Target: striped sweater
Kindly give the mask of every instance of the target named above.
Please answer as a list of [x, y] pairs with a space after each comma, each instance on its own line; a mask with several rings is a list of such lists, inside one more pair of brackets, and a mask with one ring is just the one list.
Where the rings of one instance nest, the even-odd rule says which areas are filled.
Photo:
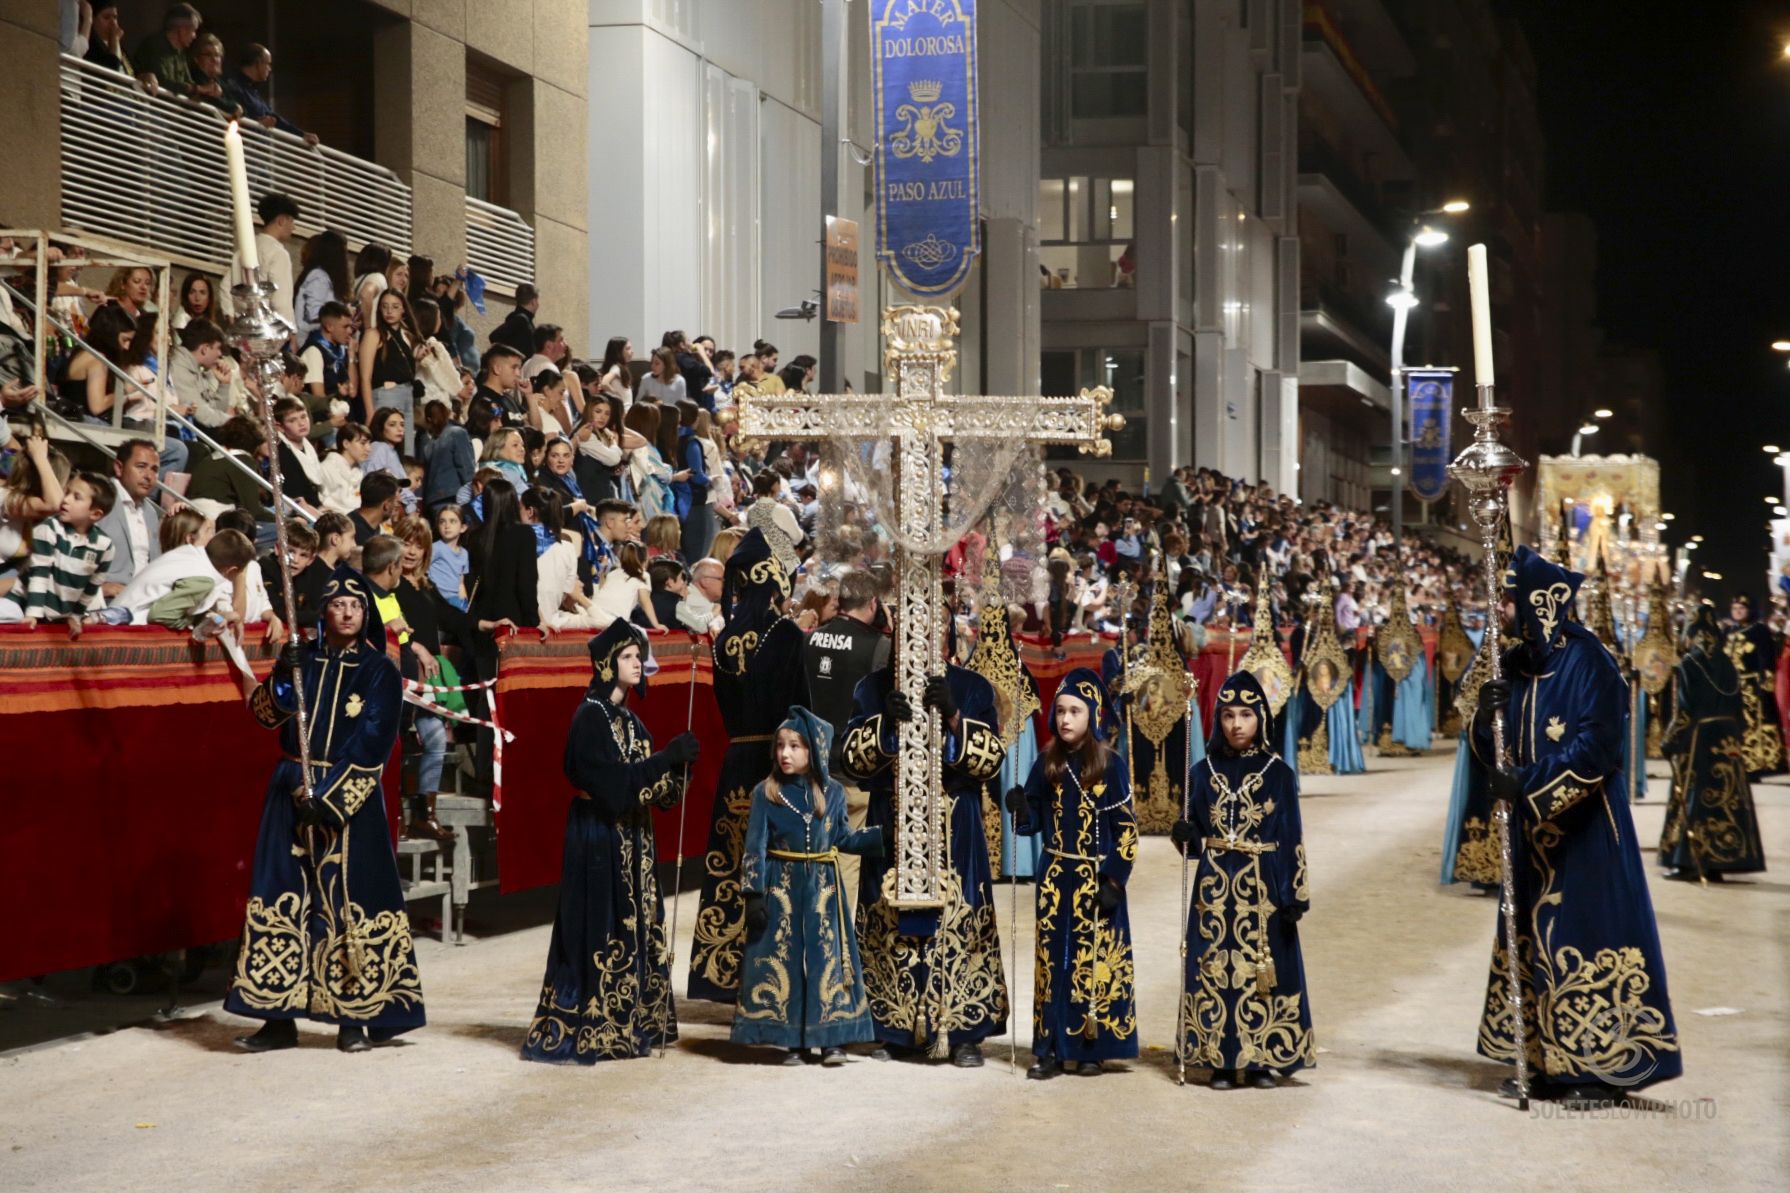
[[63, 620], [101, 611], [104, 607], [101, 584], [115, 554], [112, 540], [95, 527], [78, 534], [54, 516], [40, 521], [33, 530], [31, 551], [26, 570], [25, 617], [43, 620]]

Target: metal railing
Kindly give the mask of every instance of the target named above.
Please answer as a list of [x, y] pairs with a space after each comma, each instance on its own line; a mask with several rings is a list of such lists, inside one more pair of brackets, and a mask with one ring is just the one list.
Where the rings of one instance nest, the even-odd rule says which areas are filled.
[[500, 289], [513, 293], [519, 284], [535, 282], [535, 232], [517, 212], [469, 196], [465, 199], [467, 264]]
[[[151, 246], [186, 263], [224, 272], [233, 256], [229, 189], [223, 150], [225, 119], [218, 110], [160, 93], [151, 97], [131, 77], [64, 55], [61, 68], [62, 220], [67, 226], [131, 243]], [[308, 147], [298, 136], [247, 121], [241, 126], [251, 194], [282, 193], [296, 200], [302, 212], [297, 233], [307, 237], [326, 227], [339, 231], [352, 243], [380, 243], [403, 255], [413, 243], [411, 190], [389, 169], [325, 146]]]
[[[93, 355], [120, 387], [114, 410], [121, 410], [125, 404], [123, 390], [126, 386], [158, 405], [154, 441], [159, 443], [162, 437], [162, 419], [173, 423], [210, 448], [231, 467], [244, 475], [265, 492], [272, 494], [271, 482], [192, 421], [165, 403], [162, 396], [150, 390], [95, 350], [72, 328], [51, 315], [41, 315], [38, 305], [9, 283], [0, 278], [0, 285], [43, 326], [66, 336], [71, 343]], [[43, 369], [38, 366], [39, 391], [31, 407], [47, 421], [52, 419], [67, 433], [115, 460], [116, 450], [90, 433], [102, 428], [75, 422], [50, 406], [44, 388]], [[283, 501], [291, 515], [313, 523], [316, 516], [287, 496]], [[185, 494], [172, 490], [158, 479], [155, 486], [184, 504], [189, 500]], [[157, 389], [165, 390], [164, 374], [158, 374]], [[113, 431], [119, 430], [123, 424], [115, 421]]]

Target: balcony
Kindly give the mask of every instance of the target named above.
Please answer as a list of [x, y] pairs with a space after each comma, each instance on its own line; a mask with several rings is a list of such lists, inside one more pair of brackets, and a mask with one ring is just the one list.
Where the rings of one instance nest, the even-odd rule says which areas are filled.
[[533, 229], [514, 211], [468, 196], [466, 200], [466, 223], [467, 265], [485, 278], [496, 289], [513, 295], [520, 284], [535, 282], [535, 235]]
[[1341, 122], [1351, 138], [1377, 159], [1379, 175], [1388, 180], [1409, 180], [1415, 177], [1415, 168], [1400, 139], [1399, 122], [1396, 113], [1350, 45], [1322, 9], [1314, 7], [1307, 8], [1301, 67], [1303, 74], [1302, 103], [1317, 104]]
[[[132, 79], [64, 55], [61, 70], [62, 221], [65, 226], [121, 242], [150, 246], [176, 263], [221, 274], [233, 254], [229, 190], [223, 151], [224, 118], [215, 110], [163, 95], [149, 96]], [[303, 212], [297, 233], [307, 237], [327, 227], [341, 232], [352, 244], [378, 243], [407, 254], [412, 243], [411, 189], [384, 167], [323, 146], [307, 147], [299, 137], [249, 123], [241, 125], [251, 194], [277, 192], [292, 196]]]

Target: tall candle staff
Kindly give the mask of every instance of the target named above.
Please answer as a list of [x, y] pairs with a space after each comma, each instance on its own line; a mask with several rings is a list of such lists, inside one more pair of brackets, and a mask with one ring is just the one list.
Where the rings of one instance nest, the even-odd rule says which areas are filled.
[[[1476, 430], [1473, 440], [1450, 465], [1449, 474], [1467, 492], [1469, 511], [1480, 532], [1488, 612], [1486, 634], [1497, 635], [1501, 582], [1497, 548], [1500, 522], [1508, 515], [1508, 489], [1528, 464], [1499, 439], [1499, 431], [1510, 413], [1496, 404], [1486, 247], [1482, 244], [1469, 247], [1468, 259], [1478, 404], [1463, 414]], [[1528, 1109], [1529, 1086], [1524, 1006], [1517, 937], [1510, 800], [1499, 799], [1493, 813], [1501, 864], [1500, 907], [1509, 981], [1508, 999], [1513, 1021], [1518, 1106]], [[1504, 720], [1501, 712], [1492, 721], [1494, 758], [1498, 766], [1506, 765]], [[1495, 638], [1486, 655], [1490, 679], [1501, 679], [1501, 661]]]

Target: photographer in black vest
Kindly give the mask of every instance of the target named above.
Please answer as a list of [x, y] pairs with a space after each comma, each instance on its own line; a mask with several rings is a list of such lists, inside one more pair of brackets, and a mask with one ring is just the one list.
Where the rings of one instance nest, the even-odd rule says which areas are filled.
[[859, 681], [888, 664], [891, 648], [889, 635], [882, 630], [876, 577], [865, 571], [849, 571], [838, 582], [838, 614], [811, 632], [804, 647], [812, 709], [834, 726], [835, 755], [853, 711], [853, 695]]

